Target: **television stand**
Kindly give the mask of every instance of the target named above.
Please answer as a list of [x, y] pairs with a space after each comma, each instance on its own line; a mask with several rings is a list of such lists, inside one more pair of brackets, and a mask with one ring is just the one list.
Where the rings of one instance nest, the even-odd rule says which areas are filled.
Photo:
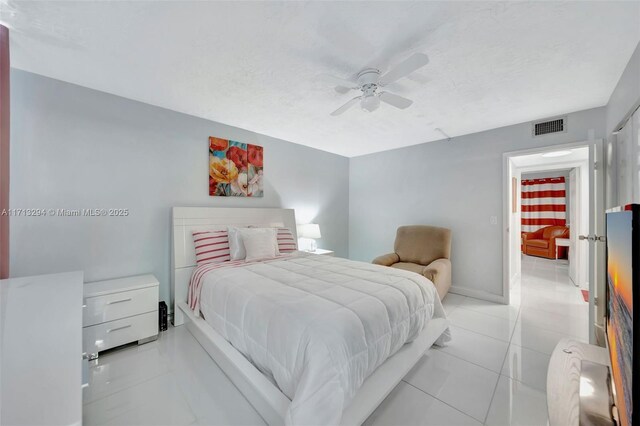
[[[605, 348], [576, 341], [572, 339], [565, 338], [558, 343], [552, 354], [549, 364], [547, 379], [547, 402], [550, 426], [614, 425], [610, 410], [605, 409], [602, 413], [602, 407], [606, 407], [610, 402], [609, 384], [606, 378], [608, 373], [609, 355]], [[585, 412], [581, 414], [580, 410], [581, 402], [580, 388], [582, 375], [583, 386], [594, 388], [583, 392], [582, 404]], [[595, 406], [595, 412], [585, 411]], [[588, 399], [583, 397], [591, 395]]]

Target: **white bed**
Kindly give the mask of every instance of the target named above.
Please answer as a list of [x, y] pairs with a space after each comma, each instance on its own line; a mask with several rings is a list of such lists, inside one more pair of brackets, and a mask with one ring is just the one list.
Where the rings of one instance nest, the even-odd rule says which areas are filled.
[[[192, 333], [269, 424], [332, 423], [361, 424], [397, 384], [422, 355], [446, 331], [447, 323], [435, 290], [426, 279], [404, 271], [389, 270], [378, 266], [319, 256], [302, 255], [235, 268], [223, 268], [211, 273], [210, 284], [202, 289], [203, 312], [208, 321], [193, 313], [186, 303], [188, 283], [195, 264], [195, 256], [191, 234], [195, 230], [223, 228], [230, 225], [286, 227], [295, 232], [294, 210], [276, 209], [177, 208], [173, 209], [173, 269], [174, 325], [185, 323]], [[222, 307], [220, 300], [228, 300], [231, 291], [235, 302], [249, 304], [269, 321], [275, 321], [271, 334], [260, 329], [260, 315], [237, 315], [238, 309], [227, 309], [227, 301]], [[324, 321], [304, 323], [306, 312], [314, 310], [323, 315]], [[288, 322], [279, 313], [289, 308], [297, 305], [298, 312], [289, 312], [296, 320]], [[329, 315], [337, 300], [343, 319]], [[342, 326], [335, 345], [325, 343]], [[263, 375], [240, 351], [248, 355], [268, 376]], [[267, 333], [272, 344], [257, 344]], [[309, 350], [310, 347], [320, 347], [326, 351]], [[305, 354], [294, 357], [289, 354], [297, 352]], [[332, 369], [332, 362], [341, 367]], [[320, 346], [308, 342], [322, 342]]]

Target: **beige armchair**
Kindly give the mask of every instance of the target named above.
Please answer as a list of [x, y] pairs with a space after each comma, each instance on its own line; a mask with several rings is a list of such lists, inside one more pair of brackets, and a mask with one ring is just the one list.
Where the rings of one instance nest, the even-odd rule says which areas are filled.
[[451, 264], [450, 260], [451, 242], [451, 229], [420, 225], [398, 227], [394, 248], [394, 253], [385, 254], [374, 259], [372, 263], [407, 270], [421, 274], [433, 282], [441, 300], [446, 295], [451, 285]]

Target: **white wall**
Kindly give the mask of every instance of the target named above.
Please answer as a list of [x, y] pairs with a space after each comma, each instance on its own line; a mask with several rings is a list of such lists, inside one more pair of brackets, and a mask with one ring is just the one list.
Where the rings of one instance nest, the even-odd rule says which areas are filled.
[[502, 226], [490, 224], [490, 216], [497, 216], [496, 224], [502, 224], [502, 153], [550, 145], [587, 140], [591, 132], [595, 138], [603, 138], [605, 133], [605, 112], [604, 107], [568, 114], [568, 132], [536, 138], [531, 137], [531, 123], [526, 123], [458, 137], [449, 142], [443, 140], [350, 159], [349, 253], [352, 259], [369, 261], [378, 255], [392, 251], [396, 227], [408, 224], [429, 224], [453, 229], [452, 261], [453, 265], [453, 285], [474, 292], [502, 296], [503, 285], [502, 274]]
[[[161, 299], [168, 300], [170, 275], [170, 210], [172, 206], [263, 207], [295, 208], [300, 221], [320, 223], [323, 238], [317, 241], [320, 248], [334, 249], [339, 256], [348, 255], [348, 159], [343, 157], [250, 132], [17, 70], [12, 70], [11, 79], [11, 208], [129, 208], [130, 217], [15, 217], [11, 218], [11, 276], [19, 276], [83, 269], [87, 281], [144, 273], [155, 273], [161, 284]], [[208, 138], [210, 134], [263, 145], [265, 149], [265, 198], [222, 198], [208, 196]]]
[[634, 203], [640, 203], [640, 110], [637, 110], [632, 116], [620, 132], [614, 136], [615, 158], [616, 176], [615, 188], [616, 194], [616, 200], [618, 205], [624, 205]]
[[607, 142], [605, 147], [607, 168], [606, 203], [607, 208], [634, 202], [640, 204], [640, 176], [637, 172], [640, 168], [640, 113], [636, 112], [635, 121], [630, 120], [625, 129], [618, 135], [614, 135], [610, 132], [618, 129], [619, 125], [640, 103], [640, 43], [639, 43], [615, 88], [606, 107], [606, 118]]
[[606, 127], [607, 135], [611, 133], [625, 116], [636, 106], [640, 103], [640, 44], [639, 42], [635, 50], [609, 99], [606, 109]]

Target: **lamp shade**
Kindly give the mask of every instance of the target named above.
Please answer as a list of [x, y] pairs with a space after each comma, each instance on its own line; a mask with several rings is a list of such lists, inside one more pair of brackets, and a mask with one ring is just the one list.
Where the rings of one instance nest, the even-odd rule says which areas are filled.
[[306, 238], [313, 238], [311, 239], [321, 238], [320, 228], [318, 224], [306, 224], [302, 225], [299, 225], [298, 229], [299, 237]]

